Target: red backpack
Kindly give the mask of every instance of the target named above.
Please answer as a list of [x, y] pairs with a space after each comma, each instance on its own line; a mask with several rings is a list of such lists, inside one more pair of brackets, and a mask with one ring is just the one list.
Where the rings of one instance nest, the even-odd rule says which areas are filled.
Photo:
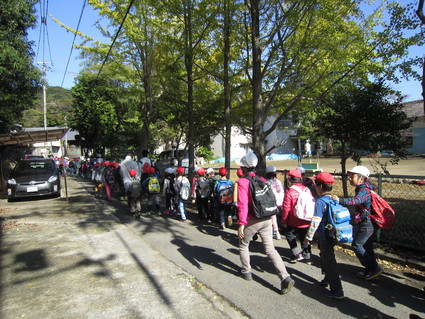
[[395, 212], [393, 208], [380, 196], [374, 191], [370, 190], [372, 202], [371, 209], [371, 213], [370, 217], [379, 227], [383, 229], [387, 229], [391, 228], [394, 222], [395, 218]]

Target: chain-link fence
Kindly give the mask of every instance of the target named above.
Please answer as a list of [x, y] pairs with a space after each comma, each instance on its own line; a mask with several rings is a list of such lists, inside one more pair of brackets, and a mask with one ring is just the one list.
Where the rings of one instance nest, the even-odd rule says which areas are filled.
[[[396, 213], [396, 217], [395, 222], [392, 228], [388, 230], [379, 230], [377, 236], [377, 241], [394, 245], [418, 250], [425, 251], [425, 182], [425, 176], [418, 176], [396, 175], [390, 176], [380, 174], [376, 175], [371, 175], [370, 180], [377, 188], [377, 192], [392, 206]], [[336, 180], [333, 189], [333, 193], [343, 198], [343, 190], [341, 174], [333, 174]], [[277, 177], [281, 180], [284, 186], [287, 173], [287, 171], [278, 171]], [[348, 186], [348, 196], [355, 196], [354, 187], [350, 186], [347, 180]], [[238, 179], [236, 175], [236, 170], [231, 170], [231, 179], [234, 181]]]

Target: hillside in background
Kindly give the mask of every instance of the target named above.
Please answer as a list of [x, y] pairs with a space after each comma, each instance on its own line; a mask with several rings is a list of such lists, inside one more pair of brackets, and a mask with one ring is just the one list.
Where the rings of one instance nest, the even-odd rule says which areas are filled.
[[[47, 125], [48, 127], [55, 126], [66, 126], [66, 116], [70, 111], [72, 104], [72, 95], [70, 90], [55, 86], [46, 86], [46, 103]], [[43, 101], [42, 94], [41, 88], [37, 96], [36, 108], [29, 109], [24, 112], [23, 123], [22, 123], [24, 127], [44, 127]]]

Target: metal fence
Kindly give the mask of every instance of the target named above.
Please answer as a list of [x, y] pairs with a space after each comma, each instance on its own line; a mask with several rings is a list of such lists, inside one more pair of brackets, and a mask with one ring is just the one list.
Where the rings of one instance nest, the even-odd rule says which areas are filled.
[[[425, 251], [425, 183], [421, 183], [425, 180], [425, 176], [388, 175], [377, 174], [370, 177], [371, 182], [377, 187], [377, 192], [392, 206], [396, 213], [396, 217], [395, 222], [392, 228], [388, 230], [379, 230], [377, 236], [377, 242], [387, 243], [416, 250]], [[343, 196], [343, 191], [341, 174], [333, 174], [336, 180], [333, 189], [333, 193], [341, 197]], [[287, 171], [278, 171], [277, 177], [281, 180], [284, 185], [287, 173]], [[349, 196], [355, 196], [354, 187], [348, 185]], [[231, 170], [231, 180], [237, 180], [236, 171]]]

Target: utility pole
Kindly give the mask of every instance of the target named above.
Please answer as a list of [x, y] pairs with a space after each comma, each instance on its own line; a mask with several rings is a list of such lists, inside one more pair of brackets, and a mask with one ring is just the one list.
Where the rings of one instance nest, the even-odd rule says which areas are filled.
[[43, 77], [42, 81], [43, 85], [42, 88], [43, 92], [42, 96], [43, 104], [43, 116], [44, 130], [47, 130], [47, 116], [46, 89], [46, 81], [47, 83], [46, 77], [47, 65], [51, 63], [49, 62], [36, 62], [37, 64], [41, 64], [41, 68], [43, 72]]

